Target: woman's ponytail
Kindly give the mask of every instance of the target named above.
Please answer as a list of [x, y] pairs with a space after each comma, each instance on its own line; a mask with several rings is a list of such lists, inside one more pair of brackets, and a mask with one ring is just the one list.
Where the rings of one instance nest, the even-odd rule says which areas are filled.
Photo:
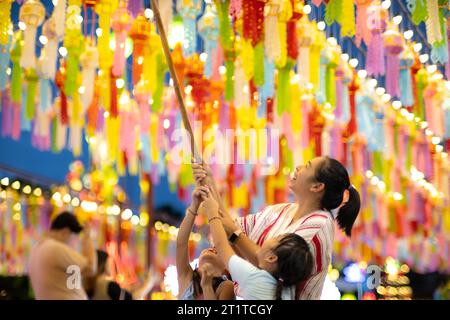
[[[315, 174], [315, 179], [320, 182], [324, 183], [325, 187], [325, 191], [321, 201], [322, 208], [331, 212], [338, 209], [338, 213], [336, 219], [340, 228], [344, 231], [346, 235], [350, 237], [352, 228], [360, 210], [360, 197], [358, 191], [351, 185], [348, 173], [345, 167], [338, 161], [328, 157], [324, 157], [324, 161], [317, 167]], [[344, 200], [344, 192], [349, 192], [348, 200]], [[347, 202], [343, 204], [343, 200]]]
[[349, 196], [348, 201], [339, 209], [336, 220], [339, 226], [349, 238], [350, 237], [352, 228], [360, 210], [360, 197], [358, 191], [351, 185], [349, 189], [348, 188]]

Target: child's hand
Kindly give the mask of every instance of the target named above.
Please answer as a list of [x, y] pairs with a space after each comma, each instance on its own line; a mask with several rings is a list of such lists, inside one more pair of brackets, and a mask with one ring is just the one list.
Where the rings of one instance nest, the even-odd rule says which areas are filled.
[[206, 217], [210, 218], [214, 216], [218, 216], [219, 212], [219, 206], [216, 200], [212, 197], [211, 193], [208, 193], [208, 197], [201, 203], [199, 208], [198, 210], [199, 214], [200, 214]]
[[201, 274], [201, 280], [200, 284], [202, 288], [204, 288], [208, 286], [212, 286], [212, 281], [214, 277], [211, 269], [211, 265], [207, 263], [206, 263], [203, 268], [203, 272]]
[[212, 172], [208, 165], [205, 163], [200, 164], [193, 162], [192, 165], [193, 175], [198, 185], [204, 182], [207, 183], [209, 178], [210, 180], [212, 177]]
[[199, 207], [202, 201], [207, 198], [209, 190], [208, 187], [204, 186], [199, 186], [195, 188], [192, 194], [192, 199], [191, 210], [194, 212], [192, 213], [197, 213]]

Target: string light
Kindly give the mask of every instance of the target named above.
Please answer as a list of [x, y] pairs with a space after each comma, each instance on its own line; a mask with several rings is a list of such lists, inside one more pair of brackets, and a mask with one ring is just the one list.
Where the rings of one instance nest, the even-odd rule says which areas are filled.
[[394, 17], [393, 20], [393, 21], [395, 25], [399, 25], [402, 21], [402, 16], [400, 15], [398, 15]]
[[9, 184], [9, 178], [7, 177], [5, 177], [1, 179], [0, 182], [3, 186], [8, 186]]
[[304, 6], [303, 9], [303, 13], [307, 15], [311, 13], [312, 9], [310, 5], [308, 4]]
[[350, 59], [349, 62], [350, 66], [354, 68], [355, 68], [357, 67], [359, 62], [358, 61], [356, 58], [352, 58], [354, 59]]
[[134, 225], [138, 225], [140, 220], [138, 216], [137, 215], [133, 215], [131, 218], [131, 223]]
[[402, 106], [402, 105], [401, 101], [397, 100], [392, 102], [392, 107], [397, 110], [401, 108]]
[[41, 35], [40, 37], [39, 35], [39, 40], [42, 45], [46, 45], [48, 43], [48, 39], [45, 35]]
[[427, 54], [423, 54], [419, 56], [419, 59], [421, 63], [426, 63], [429, 59], [429, 55]]
[[389, 9], [391, 5], [391, 1], [390, 0], [386, 0], [382, 2], [381, 5], [382, 8], [387, 10], [388, 9]]
[[60, 47], [58, 50], [58, 51], [62, 57], [66, 57], [68, 52], [66, 48], [64, 47]]
[[16, 190], [19, 190], [20, 188], [20, 182], [18, 181], [14, 181], [12, 184], [12, 188]]
[[116, 87], [119, 89], [123, 88], [125, 83], [124, 79], [120, 78], [118, 79], [116, 79]]
[[404, 32], [404, 38], [407, 40], [409, 40], [413, 37], [414, 33], [412, 30], [408, 30]]
[[40, 197], [42, 194], [42, 190], [40, 188], [36, 188], [33, 193], [36, 197]]
[[31, 186], [27, 185], [23, 188], [23, 193], [27, 194], [31, 194], [31, 190], [32, 192]]
[[25, 29], [26, 31], [26, 25], [23, 21], [19, 21], [18, 25], [20, 30], [24, 31]]
[[199, 57], [200, 59], [200, 61], [205, 62], [206, 62], [207, 58], [208, 58], [208, 54], [204, 52], [202, 53], [201, 53]]
[[416, 53], [420, 52], [422, 48], [422, 44], [420, 43], [415, 43], [413, 47], [413, 49]]
[[71, 205], [75, 207], [78, 207], [80, 204], [80, 200], [76, 197], [74, 197], [71, 202]]
[[435, 145], [438, 145], [441, 141], [440, 137], [435, 136], [431, 138], [431, 142]]
[[367, 76], [367, 71], [362, 69], [358, 71], [358, 75], [361, 79], [365, 79]]
[[427, 70], [429, 73], [433, 73], [436, 72], [437, 68], [437, 66], [435, 65], [429, 65], [428, 67], [427, 65]]
[[144, 12], [145, 17], [150, 20], [153, 20], [154, 15], [153, 11], [149, 8], [146, 8]]
[[377, 95], [382, 96], [385, 92], [385, 88], [381, 87], [378, 87], [375, 91]]
[[129, 209], [125, 209], [122, 213], [121, 217], [122, 217], [123, 220], [129, 220], [133, 215], [132, 211]]
[[170, 120], [168, 119], [164, 119], [163, 124], [164, 129], [169, 129], [170, 127]]
[[317, 26], [318, 30], [322, 31], [325, 30], [326, 26], [325, 22], [323, 21], [321, 21], [317, 23]]

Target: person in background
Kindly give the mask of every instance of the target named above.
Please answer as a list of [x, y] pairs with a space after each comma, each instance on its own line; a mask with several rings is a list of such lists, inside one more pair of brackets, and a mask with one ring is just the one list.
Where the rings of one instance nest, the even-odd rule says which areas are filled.
[[[89, 225], [81, 226], [76, 217], [71, 213], [66, 211], [61, 213], [52, 221], [50, 231], [31, 249], [29, 264], [29, 275], [36, 300], [86, 300], [87, 296], [82, 285], [82, 278], [94, 275], [97, 267], [97, 258], [93, 242], [91, 238]], [[81, 254], [76, 251], [69, 245], [74, 237], [78, 236], [83, 229], [82, 244], [82, 252]]]
[[120, 285], [111, 278], [110, 268], [111, 262], [107, 252], [101, 250], [97, 250], [98, 269], [96, 275], [88, 278], [86, 282], [86, 289], [89, 299], [94, 300], [143, 300], [148, 293], [158, 281], [159, 279], [153, 269], [150, 270], [144, 282], [133, 290], [126, 290], [120, 287]]

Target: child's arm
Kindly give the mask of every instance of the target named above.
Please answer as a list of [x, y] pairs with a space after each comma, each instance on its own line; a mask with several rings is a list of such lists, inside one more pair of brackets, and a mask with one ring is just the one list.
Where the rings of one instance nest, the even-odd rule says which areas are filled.
[[193, 201], [190, 207], [186, 210], [186, 214], [180, 226], [176, 242], [176, 264], [180, 294], [186, 288], [188, 283], [192, 280], [192, 273], [193, 271], [190, 265], [189, 253], [188, 246], [190, 234], [196, 217], [199, 204], [200, 204], [201, 198], [206, 196], [207, 192], [206, 187], [199, 187], [194, 190], [193, 195]]
[[207, 198], [201, 203], [199, 210], [202, 214], [208, 217], [210, 229], [216, 250], [217, 250], [219, 255], [227, 266], [229, 260], [235, 253], [228, 241], [227, 235], [223, 227], [220, 219], [219, 210], [219, 206], [210, 193], [209, 193]]

